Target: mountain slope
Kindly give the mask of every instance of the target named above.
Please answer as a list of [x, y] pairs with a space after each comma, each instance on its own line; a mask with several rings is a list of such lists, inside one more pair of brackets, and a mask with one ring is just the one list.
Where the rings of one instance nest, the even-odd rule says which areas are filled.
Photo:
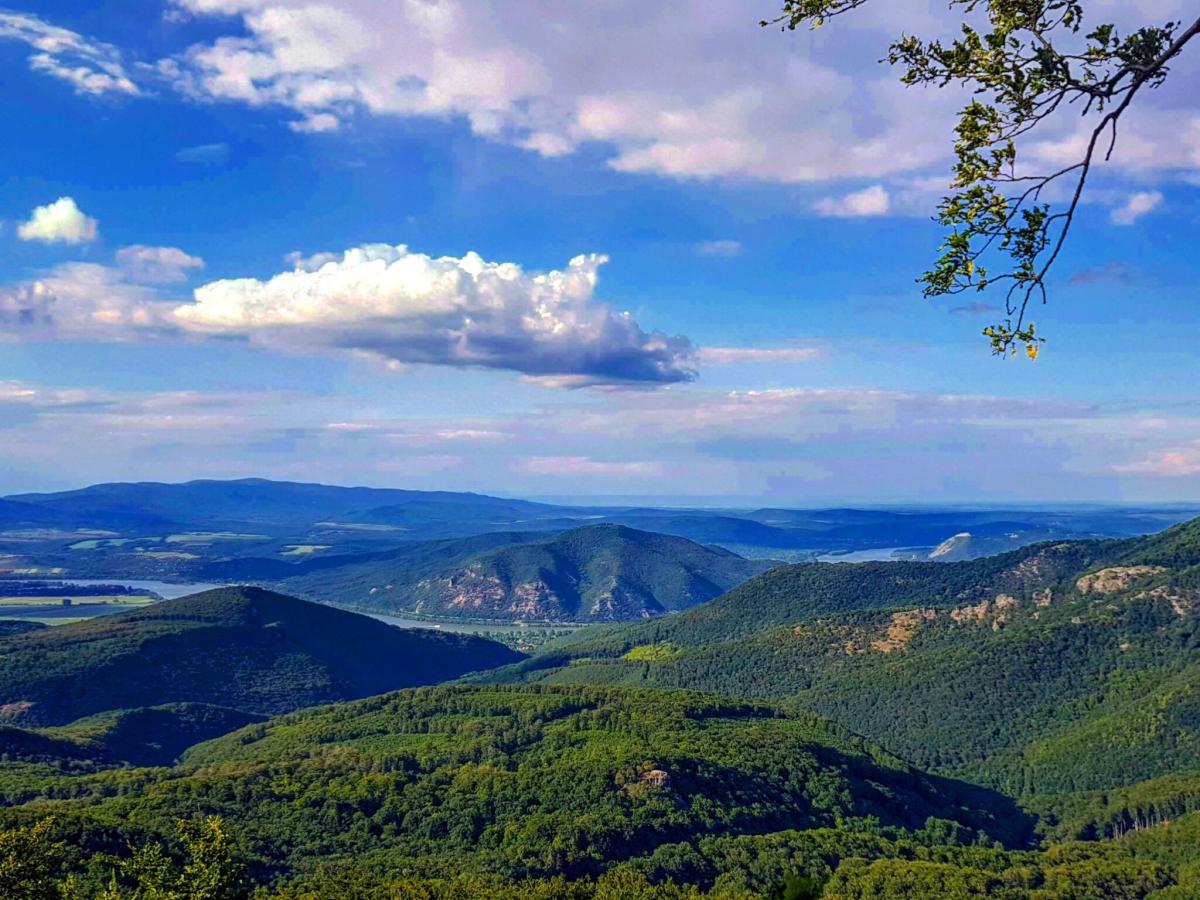
[[1200, 531], [1199, 520], [1144, 539], [1043, 545], [994, 558], [964, 562], [785, 566], [758, 577], [710, 604], [652, 624], [585, 629], [548, 646], [531, 660], [480, 678], [548, 683], [646, 685], [710, 690], [747, 698], [783, 699], [839, 720], [918, 765], [1024, 796], [1114, 788], [1174, 772], [1200, 771]]
[[638, 619], [684, 609], [706, 601], [773, 565], [768, 561], [748, 560], [720, 548], [706, 547], [684, 539], [611, 525], [594, 525], [548, 537], [512, 536], [514, 541], [500, 541], [501, 535], [489, 536], [496, 546], [472, 553], [485, 542], [481, 538], [401, 549], [383, 558], [284, 580], [282, 588], [307, 596], [384, 612], [495, 619], [524, 619], [542, 621], [596, 621]]
[[[34, 729], [0, 725], [0, 750], [10, 766], [15, 763], [40, 763], [70, 770], [72, 764], [87, 764], [87, 768], [117, 765], [170, 765], [186, 749], [196, 744], [226, 734], [265, 717], [207, 704], [182, 703], [98, 713], [63, 726]], [[6, 803], [14, 802], [12, 797], [3, 797]]]
[[8, 499], [0, 498], [0, 529], [51, 527], [70, 524], [70, 517], [50, 509], [46, 509], [30, 503], [23, 503]]
[[364, 696], [399, 687], [431, 683], [521, 658], [500, 644], [483, 639], [424, 630], [403, 631], [366, 617], [255, 588], [224, 588], [159, 603], [134, 611], [10, 637], [0, 641], [0, 712], [11, 723], [57, 726], [102, 711], [185, 702], [213, 704], [253, 713], [277, 713], [319, 703]]

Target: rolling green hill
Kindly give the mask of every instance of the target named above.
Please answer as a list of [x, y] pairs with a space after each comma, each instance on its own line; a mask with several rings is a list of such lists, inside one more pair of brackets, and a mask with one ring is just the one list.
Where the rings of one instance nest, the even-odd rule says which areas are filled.
[[[206, 857], [213, 866], [232, 848], [265, 897], [312, 900], [325, 897], [540, 900], [716, 900], [820, 896], [834, 900], [992, 897], [1001, 900], [1083, 900], [1191, 897], [1200, 881], [1200, 815], [1188, 814], [1102, 842], [1060, 844], [1041, 851], [1027, 848], [1029, 820], [1002, 795], [923, 773], [827, 720], [778, 706], [738, 702], [694, 693], [593, 688], [434, 687], [411, 690], [276, 717], [192, 748], [174, 768], [110, 771], [51, 781], [29, 772], [26, 803], [0, 812], [0, 827], [50, 819], [48, 836], [69, 842], [59, 875], [75, 872], [78, 890], [99, 892], [110, 876], [100, 852], [128, 856], [127, 844], [169, 847], [179, 818], [220, 815], [228, 848]], [[35, 846], [26, 831], [0, 833], [0, 863], [9, 846]], [[173, 865], [167, 854], [153, 871]]]
[[1042, 545], [989, 559], [950, 564], [912, 563], [789, 566], [768, 572], [707, 605], [658, 622], [584, 629], [549, 645], [530, 660], [481, 678], [554, 684], [591, 683], [701, 689], [744, 698], [781, 700], [835, 718], [919, 766], [1026, 797], [1118, 788], [1172, 773], [1200, 771], [1200, 531], [1199, 520], [1146, 539]]
[[192, 748], [175, 769], [127, 770], [89, 775], [72, 785], [54, 780], [52, 799], [4, 812], [6, 821], [53, 814], [60, 826], [100, 849], [121, 835], [169, 834], [179, 816], [220, 814], [263, 876], [307, 872], [340, 856], [377, 873], [441, 875], [451, 871], [510, 877], [597, 876], [620, 862], [656, 869], [696, 854], [701, 841], [783, 841], [825, 843], [836, 857], [858, 843], [869, 848], [893, 839], [933, 843], [955, 833], [968, 842], [981, 834], [1019, 847], [1029, 838], [1028, 820], [999, 795], [922, 773], [826, 720], [763, 705], [727, 701], [698, 694], [582, 688], [421, 688], [289, 714]]
[[772, 562], [745, 559], [721, 548], [703, 546], [681, 538], [635, 530], [615, 525], [594, 525], [550, 536], [502, 535], [412, 545], [365, 562], [333, 568], [325, 567], [282, 581], [282, 588], [300, 595], [388, 613], [477, 618], [573, 622], [639, 619], [684, 609], [706, 601], [772, 566]]
[[520, 655], [490, 640], [427, 630], [400, 630], [369, 618], [256, 588], [223, 588], [155, 604], [134, 611], [7, 637], [0, 642], [0, 715], [10, 723], [22, 725], [62, 725], [99, 712], [174, 703], [206, 703], [252, 713], [279, 713], [319, 703], [365, 696], [400, 687], [432, 683], [518, 659]]

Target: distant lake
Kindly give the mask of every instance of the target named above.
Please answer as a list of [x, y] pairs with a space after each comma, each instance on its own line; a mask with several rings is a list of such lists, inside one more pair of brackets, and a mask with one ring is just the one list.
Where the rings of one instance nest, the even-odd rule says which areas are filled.
[[172, 583], [150, 580], [127, 580], [118, 578], [86, 579], [70, 578], [72, 579], [45, 579], [46, 581], [58, 584], [84, 586], [113, 585], [155, 593], [167, 600], [221, 587], [225, 585], [204, 583]]
[[841, 553], [828, 553], [817, 557], [817, 561], [824, 562], [845, 562], [850, 563], [884, 561], [897, 561], [917, 559], [923, 559], [928, 552], [910, 547], [893, 547], [891, 548], [877, 548]]

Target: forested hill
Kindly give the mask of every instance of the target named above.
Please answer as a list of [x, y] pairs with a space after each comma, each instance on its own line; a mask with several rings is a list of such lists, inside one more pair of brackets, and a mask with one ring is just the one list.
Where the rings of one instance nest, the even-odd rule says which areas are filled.
[[[1030, 820], [997, 794], [921, 773], [827, 720], [766, 706], [685, 693], [581, 688], [433, 688], [412, 690], [289, 714], [192, 748], [174, 769], [109, 771], [72, 781], [29, 774], [24, 797], [35, 798], [40, 785], [60, 799], [0, 813], [0, 824], [32, 815], [54, 815], [56, 826], [89, 851], [121, 846], [121, 840], [170, 833], [179, 818], [218, 813], [263, 877], [317, 872], [336, 857], [370, 871], [444, 877], [451, 873], [490, 874], [506, 878], [594, 877], [621, 863], [661, 878], [711, 885], [720, 872], [745, 866], [736, 860], [792, 846], [825, 871], [842, 856], [903, 854], [916, 845], [998, 840], [1017, 848], [1028, 842]], [[783, 870], [772, 864], [736, 875], [766, 889], [783, 880]], [[388, 891], [352, 893], [314, 887], [310, 897], [396, 896]]]
[[947, 564], [898, 563], [788, 566], [766, 573], [706, 606], [658, 622], [589, 628], [548, 646], [534, 658], [483, 678], [548, 683], [595, 683], [693, 688], [750, 698], [780, 699], [832, 716], [917, 764], [1026, 797], [1112, 789], [1170, 773], [1200, 771], [1200, 520], [1145, 539], [1043, 545], [985, 560]]
[[362, 616], [256, 588], [235, 586], [162, 602], [134, 611], [16, 635], [0, 640], [0, 711], [6, 721], [26, 725], [57, 725], [104, 711], [182, 702], [212, 704], [252, 713], [279, 713], [319, 703], [360, 697], [402, 687], [433, 683], [522, 658], [500, 644], [485, 639], [426, 630], [402, 630]]
[[[952, 606], [967, 600], [1015, 592], [1032, 591], [1067, 581], [1076, 573], [1130, 551], [1137, 543], [1128, 541], [1081, 541], [1037, 545], [994, 557], [951, 563], [920, 562], [812, 563], [779, 566], [740, 585], [714, 601], [660, 621], [623, 626], [610, 631], [628, 641], [669, 640], [689, 646], [724, 641], [757, 633], [766, 628], [790, 624], [812, 617], [914, 605]], [[589, 643], [608, 631], [590, 628], [562, 641], [561, 647]]]
[[[22, 790], [19, 805], [0, 811], [0, 827], [42, 819], [45, 839], [66, 841], [57, 877], [76, 876], [75, 896], [107, 896], [115, 856], [171, 844], [178, 822], [219, 814], [221, 842], [189, 847], [196, 870], [218, 874], [232, 851], [266, 900], [397, 897], [430, 900], [761, 900], [768, 898], [997, 898], [1001, 900], [1083, 900], [1193, 897], [1198, 880], [1200, 817], [1193, 815], [1113, 841], [1025, 850], [1030, 820], [1005, 797], [955, 781], [926, 775], [828, 720], [779, 707], [679, 692], [576, 688], [433, 687], [406, 691], [277, 717], [191, 749], [173, 768], [113, 770], [72, 777], [29, 768], [2, 781], [5, 791]], [[19, 877], [32, 867], [6, 848], [40, 849], [28, 832], [0, 832], [0, 856]], [[152, 883], [176, 854], [147, 857], [157, 866], [128, 866]]]
[[331, 597], [346, 605], [385, 612], [478, 618], [573, 622], [640, 619], [695, 606], [774, 566], [766, 560], [748, 560], [721, 548], [704, 546], [685, 539], [612, 525], [593, 525], [546, 537], [521, 536], [478, 550], [481, 538], [420, 544], [394, 551], [384, 558], [332, 568], [327, 567], [283, 581], [284, 589], [315, 599]]

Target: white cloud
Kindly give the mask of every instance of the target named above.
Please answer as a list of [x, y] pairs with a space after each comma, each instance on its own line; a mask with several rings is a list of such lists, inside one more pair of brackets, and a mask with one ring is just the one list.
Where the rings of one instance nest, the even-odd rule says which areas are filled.
[[662, 467], [660, 463], [643, 461], [625, 462], [598, 461], [586, 456], [559, 456], [555, 457], [534, 457], [517, 463], [518, 470], [531, 475], [579, 477], [583, 476], [598, 477], [618, 481], [626, 479], [643, 479], [656, 477], [661, 473]]
[[74, 244], [89, 242], [96, 239], [98, 232], [97, 220], [84, 214], [71, 197], [64, 196], [49, 204], [35, 208], [29, 220], [19, 225], [18, 234], [22, 240]]
[[[756, 27], [756, 14], [739, 4], [709, 4], [701, 11], [684, 0], [648, 5], [629, 0], [599, 5], [570, 3], [549, 16], [535, 6], [507, 5], [501, 8], [453, 0], [399, 0], [382, 16], [375, 0], [346, 0], [318, 5], [299, 0], [175, 0], [194, 15], [237, 16], [237, 26], [160, 67], [183, 90], [199, 97], [286, 108], [303, 116], [291, 126], [299, 130], [330, 129], [348, 112], [464, 119], [476, 134], [555, 158], [593, 141], [611, 145], [610, 165], [617, 170], [682, 178], [741, 178], [785, 182], [819, 181], [839, 177], [879, 177], [924, 166], [945, 156], [944, 137], [929, 122], [947, 119], [956, 101], [939, 92], [907, 91], [877, 61], [878, 53], [856, 54], [869, 69], [826, 60], [800, 37]], [[858, 29], [868, 30], [883, 49], [895, 23], [886, 11], [865, 10], [849, 27], [851, 43]]]
[[219, 166], [224, 165], [228, 162], [231, 154], [231, 147], [226, 143], [220, 142], [192, 146], [181, 149], [175, 153], [174, 157], [177, 162], [188, 164]]
[[1190, 446], [1174, 447], [1169, 449], [1157, 451], [1136, 462], [1115, 466], [1114, 471], [1124, 474], [1147, 475], [1159, 477], [1174, 478], [1200, 475], [1200, 441]]
[[[180, 88], [198, 97], [278, 107], [300, 115], [290, 126], [301, 131], [329, 130], [353, 113], [463, 119], [476, 135], [558, 158], [593, 143], [605, 146], [612, 169], [679, 179], [723, 179], [816, 184], [850, 178], [881, 181], [861, 197], [827, 198], [820, 209], [828, 215], [861, 216], [928, 212], [924, 193], [905, 184], [948, 168], [955, 113], [965, 98], [956, 88], [921, 90], [900, 85], [897, 71], [877, 61], [900, 31], [936, 37], [955, 33], [958, 19], [926, 4], [870, 4], [817, 34], [757, 28], [745, 4], [620, 0], [599, 4], [565, 4], [550, 15], [536, 5], [471, 3], [466, 0], [397, 0], [383, 17], [372, 0], [174, 0], [193, 15], [232, 17], [227, 35], [201, 43], [161, 67]], [[1117, 159], [1127, 169], [1200, 168], [1200, 115], [1185, 85], [1198, 68], [1188, 57], [1179, 59], [1167, 87], [1140, 101], [1123, 126]], [[1073, 115], [1046, 124], [1022, 155], [1032, 162], [1075, 160], [1086, 124]], [[1099, 0], [1100, 14], [1125, 26], [1146, 19], [1137, 4]]]
[[50, 409], [64, 407], [92, 407], [112, 398], [110, 394], [92, 389], [56, 389], [12, 380], [0, 382], [0, 406], [19, 404], [37, 408]]
[[698, 357], [701, 363], [711, 365], [732, 365], [746, 363], [792, 362], [808, 361], [820, 356], [820, 351], [815, 348], [803, 347], [751, 348], [722, 347], [706, 347], [698, 349]]
[[141, 283], [168, 283], [184, 281], [188, 278], [191, 271], [202, 269], [204, 265], [203, 260], [175, 247], [160, 247], [141, 245], [133, 245], [118, 249], [116, 256], [117, 264], [126, 274], [130, 281]]
[[575, 257], [564, 270], [531, 275], [514, 263], [489, 263], [476, 254], [435, 259], [400, 246], [378, 245], [359, 247], [310, 269], [319, 260], [296, 259], [298, 268], [263, 281], [255, 279], [218, 280], [195, 289], [195, 302], [176, 307], [172, 319], [183, 329], [197, 334], [243, 336], [271, 346], [363, 352], [401, 364], [432, 364], [514, 370], [530, 376], [577, 377], [596, 383], [667, 383], [693, 379], [693, 349], [688, 339], [643, 331], [628, 313], [615, 312], [594, 297], [598, 271], [608, 258], [597, 255]]
[[501, 431], [473, 428], [441, 429], [434, 434], [438, 440], [450, 442], [495, 442], [507, 440], [511, 435]]
[[[952, 33], [955, 18], [923, 4], [870, 4], [818, 34], [757, 28], [757, 14], [738, 3], [696, 4], [681, 0], [647, 4], [633, 0], [563, 5], [551, 16], [535, 4], [486, 5], [462, 0], [396, 0], [383, 16], [376, 0], [174, 0], [176, 13], [203, 19], [219, 33], [170, 58], [131, 70], [141, 82], [168, 82], [189, 96], [277, 108], [289, 113], [289, 128], [306, 133], [335, 131], [352, 114], [460, 119], [478, 136], [558, 158], [589, 144], [601, 145], [615, 170], [680, 179], [721, 179], [819, 184], [848, 178], [878, 180], [880, 189], [861, 199], [828, 198], [829, 215], [909, 214], [914, 197], [904, 182], [947, 168], [955, 112], [964, 99], [957, 89], [907, 89], [878, 57], [901, 30], [933, 37]], [[1186, 86], [1198, 66], [1185, 54], [1165, 86], [1129, 111], [1116, 158], [1125, 168], [1195, 172], [1200, 166], [1200, 114]], [[116, 50], [27, 15], [0, 13], [0, 36], [20, 39], [39, 51], [31, 63], [89, 93], [139, 92]], [[1075, 160], [1086, 124], [1066, 116], [1045, 126], [1023, 156], [1032, 162]], [[1102, 0], [1103, 13], [1124, 24], [1143, 19], [1133, 4]]]
[[881, 185], [877, 184], [859, 191], [849, 193], [839, 197], [824, 198], [815, 204], [815, 208], [821, 215], [835, 217], [869, 217], [886, 215], [891, 207], [891, 199], [887, 190]]
[[139, 94], [140, 90], [131, 79], [122, 62], [120, 52], [109, 45], [88, 40], [76, 32], [52, 25], [32, 15], [0, 10], [0, 37], [23, 42], [35, 51], [28, 59], [31, 68], [71, 84], [78, 93], [97, 95], [113, 93], [131, 95]]
[[72, 262], [59, 266], [37, 280], [0, 288], [0, 332], [37, 338], [130, 339], [141, 333], [171, 328], [163, 320], [163, 314], [170, 308], [156, 302], [158, 298], [153, 289], [131, 282], [121, 270], [97, 264]]
[[694, 245], [694, 252], [701, 257], [732, 258], [741, 254], [744, 248], [740, 241], [728, 239], [719, 239], [700, 242]]
[[[1112, 164], [1133, 172], [1175, 171], [1194, 174], [1200, 169], [1200, 116], [1189, 97], [1171, 96], [1168, 108], [1141, 105], [1142, 100], [1121, 117], [1121, 128], [1112, 158]], [[1026, 152], [1030, 160], [1043, 166], [1061, 167], [1079, 162], [1084, 156], [1095, 122], [1091, 120], [1076, 121], [1073, 117], [1059, 134], [1033, 142]], [[1171, 73], [1167, 86], [1195, 77], [1195, 66], [1185, 56]], [[1106, 164], [1102, 159], [1096, 162], [1097, 170], [1103, 170]], [[1148, 103], [1162, 102], [1156, 98]]]
[[1164, 199], [1163, 194], [1157, 191], [1144, 191], [1131, 194], [1122, 205], [1114, 209], [1111, 214], [1111, 219], [1114, 224], [1124, 226], [1132, 225], [1143, 216], [1157, 209], [1162, 203]]
[[0, 288], [0, 334], [45, 338], [146, 339], [156, 337], [236, 337], [284, 351], [345, 353], [384, 363], [389, 369], [421, 364], [510, 370], [553, 386], [652, 386], [695, 379], [696, 352], [688, 338], [643, 330], [628, 312], [616, 312], [595, 297], [599, 269], [608, 259], [600, 255], [577, 256], [562, 270], [530, 274], [514, 263], [489, 263], [476, 254], [435, 259], [400, 246], [380, 244], [355, 248], [342, 254], [288, 255], [296, 268], [263, 281], [251, 278], [218, 280], [195, 288], [193, 303], [172, 303], [155, 285], [181, 280], [203, 262], [177, 248], [134, 246], [118, 251], [116, 267], [83, 262], [63, 264], [33, 281]]
[[327, 113], [315, 113], [303, 119], [294, 121], [288, 123], [290, 129], [298, 133], [326, 133], [339, 130], [341, 123], [337, 116]]

